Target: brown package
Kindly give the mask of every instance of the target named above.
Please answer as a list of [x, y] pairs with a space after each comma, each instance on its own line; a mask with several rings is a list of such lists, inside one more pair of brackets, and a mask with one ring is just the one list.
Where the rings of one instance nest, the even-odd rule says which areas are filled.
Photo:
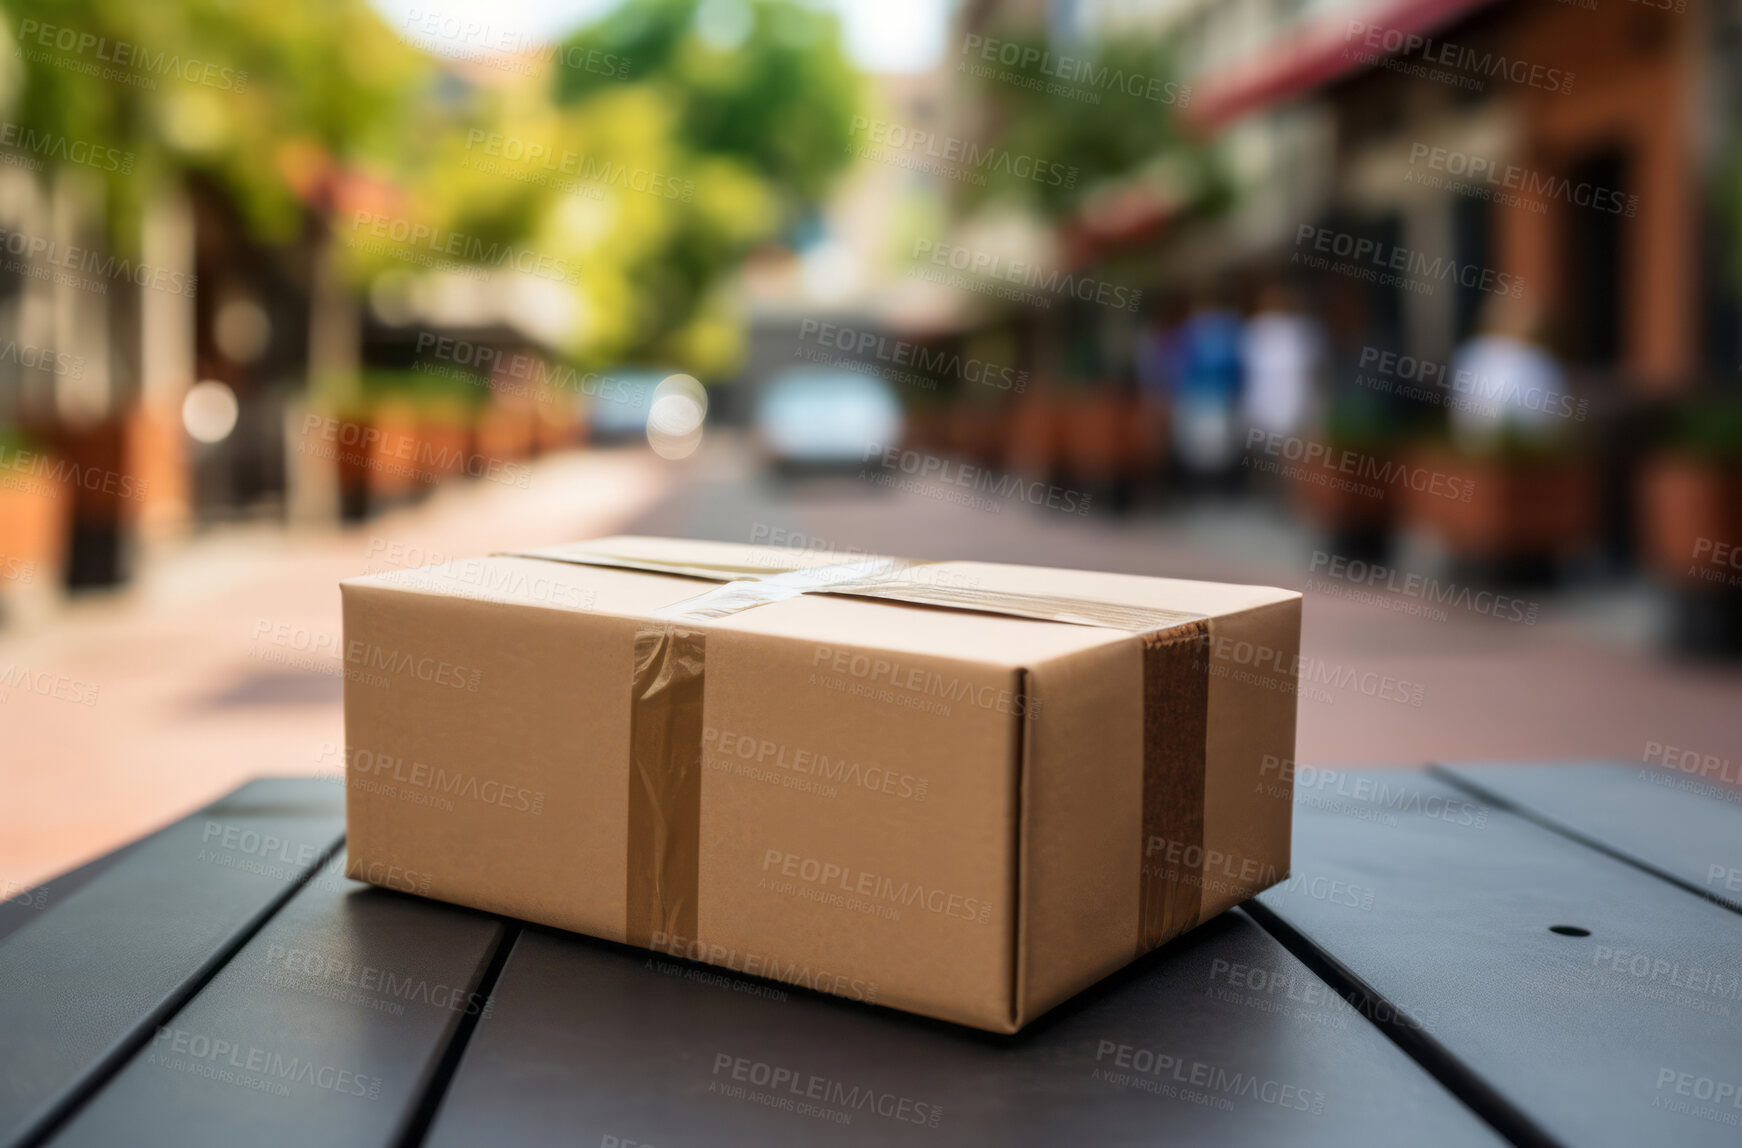
[[352, 867], [394, 888], [998, 1032], [1011, 1032], [1145, 952], [1287, 876], [1292, 801], [1283, 761], [1293, 758], [1300, 594], [1289, 590], [1008, 565], [831, 557], [768, 547], [622, 537], [360, 578], [343, 583], [349, 849]]

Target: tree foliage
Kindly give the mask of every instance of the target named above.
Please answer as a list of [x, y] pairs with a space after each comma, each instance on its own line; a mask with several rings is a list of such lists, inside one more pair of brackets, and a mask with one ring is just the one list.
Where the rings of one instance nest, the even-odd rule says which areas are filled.
[[[295, 240], [310, 207], [329, 212], [359, 291], [385, 276], [416, 277], [441, 264], [477, 263], [495, 291], [525, 287], [501, 267], [534, 265], [538, 300], [557, 343], [574, 356], [599, 361], [640, 357], [713, 372], [730, 367], [736, 325], [717, 288], [745, 254], [812, 210], [844, 164], [858, 80], [842, 56], [834, 17], [796, 0], [628, 0], [596, 24], [524, 62], [540, 66], [491, 68], [439, 60], [397, 36], [364, 0], [174, 0], [18, 0], [6, 21], [13, 49], [0, 66], [0, 99], [6, 119], [35, 134], [115, 148], [128, 162], [88, 173], [107, 182], [109, 242], [134, 246], [143, 206], [159, 189], [196, 174], [232, 198], [255, 239], [269, 243]], [[359, 243], [383, 219], [390, 231], [418, 239]]]

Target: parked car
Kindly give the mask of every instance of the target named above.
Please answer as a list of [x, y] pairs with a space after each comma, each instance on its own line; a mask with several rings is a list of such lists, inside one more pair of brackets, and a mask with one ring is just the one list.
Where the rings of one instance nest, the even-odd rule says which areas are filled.
[[612, 369], [586, 378], [585, 407], [590, 439], [602, 443], [644, 441], [648, 420], [657, 385], [677, 371], [634, 367]]
[[871, 446], [891, 446], [900, 443], [903, 426], [901, 404], [889, 384], [877, 377], [852, 371], [796, 366], [778, 373], [759, 394], [755, 407], [754, 426], [758, 443], [768, 464], [782, 471], [843, 469], [861, 464]]

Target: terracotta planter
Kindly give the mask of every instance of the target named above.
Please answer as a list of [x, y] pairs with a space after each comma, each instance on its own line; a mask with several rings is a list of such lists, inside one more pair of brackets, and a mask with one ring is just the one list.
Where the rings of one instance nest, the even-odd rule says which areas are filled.
[[1166, 403], [1150, 396], [1138, 395], [1131, 399], [1125, 429], [1127, 447], [1140, 475], [1147, 476], [1160, 474], [1167, 462], [1170, 428]]
[[[54, 460], [48, 458], [43, 466], [0, 467], [0, 592], [54, 582], [60, 577], [67, 556], [72, 506], [71, 494], [65, 482], [55, 476]], [[12, 463], [10, 450], [5, 462]]]
[[905, 445], [912, 449], [933, 452], [942, 452], [950, 449], [950, 428], [956, 417], [956, 408], [945, 409], [928, 406], [924, 408], [911, 408], [905, 412], [903, 438]]
[[333, 442], [322, 441], [319, 437], [305, 435], [305, 446], [319, 456], [332, 458], [337, 471], [343, 518], [351, 519], [362, 517], [367, 509], [370, 490], [370, 457], [365, 445], [369, 442], [370, 423], [362, 419], [338, 419]]
[[1742, 586], [1742, 469], [1675, 456], [1661, 456], [1650, 460], [1640, 472], [1638, 494], [1640, 562], [1665, 584], [1675, 588], [1697, 589], [1706, 585]]
[[419, 424], [415, 412], [408, 408], [385, 404], [372, 413], [367, 460], [367, 481], [372, 503], [405, 495], [438, 480], [440, 476], [429, 471], [418, 458]]
[[1058, 423], [1059, 404], [1052, 395], [1032, 390], [1018, 400], [1011, 415], [1008, 449], [1005, 462], [1011, 471], [1032, 475], [1049, 475], [1054, 474], [1063, 458]]
[[1564, 558], [1592, 544], [1596, 523], [1596, 481], [1587, 463], [1580, 459], [1526, 459], [1466, 456], [1438, 450], [1415, 454], [1400, 471], [1394, 489], [1409, 522], [1435, 536], [1456, 559], [1488, 563]]
[[143, 533], [154, 538], [173, 536], [185, 529], [191, 517], [191, 465], [188, 448], [189, 440], [176, 409], [154, 410], [138, 405], [125, 418], [125, 454], [130, 472], [139, 480], [140, 494], [139, 522]]
[[942, 427], [942, 442], [937, 445], [949, 453], [968, 458], [982, 466], [995, 467], [1002, 464], [1008, 445], [1010, 418], [1008, 411], [1003, 406], [981, 403], [958, 403], [950, 409]]
[[567, 449], [577, 444], [584, 435], [572, 407], [549, 404], [541, 404], [536, 408], [533, 423], [533, 445], [536, 453], [541, 454]]
[[[1353, 539], [1387, 534], [1397, 513], [1398, 495], [1394, 485], [1316, 462], [1285, 464], [1294, 468], [1283, 480], [1289, 492], [1289, 498], [1302, 517], [1334, 539]], [[1384, 472], [1384, 458], [1363, 452], [1363, 458], [1373, 458], [1377, 464], [1372, 470]]]
[[446, 419], [420, 421], [417, 429], [416, 466], [420, 473], [427, 474], [438, 480], [464, 472], [471, 440], [469, 427], [464, 423]]
[[1064, 470], [1074, 481], [1090, 484], [1104, 484], [1129, 472], [1127, 423], [1132, 419], [1121, 396], [1103, 391], [1076, 392], [1060, 403], [1058, 418], [1061, 463]]
[[68, 585], [76, 587], [111, 586], [123, 583], [128, 578], [132, 546], [149, 487], [132, 469], [126, 420], [118, 416], [78, 429], [64, 426], [44, 429], [39, 437], [50, 444], [56, 460], [52, 470], [64, 483], [64, 500], [69, 503], [67, 569]]
[[535, 446], [534, 414], [529, 410], [492, 405], [480, 411], [473, 425], [472, 449], [474, 454], [481, 456], [486, 464], [490, 462], [502, 463], [521, 460], [530, 456]]

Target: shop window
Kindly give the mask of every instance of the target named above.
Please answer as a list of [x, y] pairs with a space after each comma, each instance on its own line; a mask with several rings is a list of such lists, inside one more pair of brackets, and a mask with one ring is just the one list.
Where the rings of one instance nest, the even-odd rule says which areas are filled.
[[[1452, 202], [1452, 255], [1458, 266], [1492, 267], [1491, 205], [1488, 201], [1471, 196], [1455, 196]], [[1457, 283], [1453, 297], [1453, 331], [1455, 343], [1461, 343], [1475, 333], [1486, 297], [1478, 280], [1473, 279], [1470, 283]]]
[[[1622, 354], [1622, 331], [1626, 313], [1625, 218], [1622, 214], [1576, 207], [1563, 213], [1566, 354], [1571, 361], [1584, 365], [1605, 366], [1615, 365]], [[1628, 190], [1626, 157], [1618, 150], [1606, 150], [1571, 165], [1566, 174], [1573, 187], [1585, 186], [1606, 190], [1612, 196]]]

